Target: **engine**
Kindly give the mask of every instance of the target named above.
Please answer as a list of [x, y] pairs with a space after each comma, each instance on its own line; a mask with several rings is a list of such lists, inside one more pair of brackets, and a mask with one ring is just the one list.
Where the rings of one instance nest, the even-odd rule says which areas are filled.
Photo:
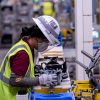
[[67, 70], [66, 61], [65, 63], [64, 59], [56, 57], [47, 57], [39, 59], [38, 64], [36, 64], [35, 69], [35, 76], [38, 76], [42, 74], [56, 74], [58, 77], [58, 84], [56, 85], [58, 85], [64, 80], [62, 79], [66, 79], [68, 77]]

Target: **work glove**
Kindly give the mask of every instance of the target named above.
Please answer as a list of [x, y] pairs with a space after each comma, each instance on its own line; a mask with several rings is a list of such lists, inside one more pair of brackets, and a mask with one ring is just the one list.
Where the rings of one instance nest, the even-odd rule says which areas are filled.
[[39, 81], [40, 85], [47, 85], [48, 86], [52, 84], [55, 85], [57, 84], [57, 75], [55, 74], [48, 74], [50, 75], [46, 74], [42, 74], [39, 78]]

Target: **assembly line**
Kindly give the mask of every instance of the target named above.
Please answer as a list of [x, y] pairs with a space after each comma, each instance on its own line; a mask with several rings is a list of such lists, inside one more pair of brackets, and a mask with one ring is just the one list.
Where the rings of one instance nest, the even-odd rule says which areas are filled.
[[100, 100], [100, 0], [0, 0], [0, 100]]

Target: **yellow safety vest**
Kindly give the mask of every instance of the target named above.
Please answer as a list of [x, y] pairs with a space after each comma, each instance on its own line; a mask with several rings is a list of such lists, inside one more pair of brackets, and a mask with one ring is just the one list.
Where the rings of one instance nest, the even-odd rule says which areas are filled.
[[18, 51], [23, 50], [25, 50], [29, 56], [29, 60], [30, 60], [29, 66], [27, 71], [25, 77], [33, 78], [34, 76], [34, 67], [32, 53], [30, 48], [27, 43], [22, 40], [21, 40], [13, 46], [8, 52], [5, 57], [1, 65], [0, 70], [0, 100], [16, 100], [16, 94], [19, 93], [17, 92], [23, 88], [17, 87], [13, 87], [9, 84], [9, 80], [12, 72], [11, 71], [10, 64], [10, 60], [11, 56], [15, 55]]
[[43, 5], [43, 13], [44, 15], [48, 15], [53, 16], [54, 12], [53, 10], [53, 6], [52, 2], [44, 2]]

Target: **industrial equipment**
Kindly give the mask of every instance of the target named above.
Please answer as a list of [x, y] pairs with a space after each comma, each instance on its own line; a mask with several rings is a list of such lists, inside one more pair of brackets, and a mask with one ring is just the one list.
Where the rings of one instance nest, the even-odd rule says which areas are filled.
[[68, 71], [65, 60], [63, 56], [63, 51], [62, 46], [57, 46], [59, 47], [55, 47], [47, 52], [41, 55], [41, 54], [37, 57], [39, 57], [37, 61], [37, 63], [35, 67], [35, 75], [38, 76], [42, 74], [57, 74], [58, 78], [58, 79], [57, 83], [52, 84], [44, 86], [40, 86], [34, 87], [33, 91], [31, 91], [29, 96], [29, 100], [33, 100], [34, 97], [34, 100], [57, 100], [55, 99], [60, 100], [74, 100], [74, 95], [72, 91], [71, 84], [69, 76]]
[[76, 99], [77, 100], [100, 100], [100, 84], [99, 79], [96, 79], [93, 74], [93, 70], [92, 69], [97, 66], [100, 62], [100, 47], [93, 56], [92, 56], [85, 51], [82, 51], [82, 53], [86, 56], [91, 59], [91, 61], [89, 65], [90, 66], [87, 66], [76, 60], [74, 61], [81, 66], [83, 67], [81, 68], [84, 68], [86, 73], [88, 76], [89, 80], [78, 80], [73, 82], [73, 91], [75, 95]]

